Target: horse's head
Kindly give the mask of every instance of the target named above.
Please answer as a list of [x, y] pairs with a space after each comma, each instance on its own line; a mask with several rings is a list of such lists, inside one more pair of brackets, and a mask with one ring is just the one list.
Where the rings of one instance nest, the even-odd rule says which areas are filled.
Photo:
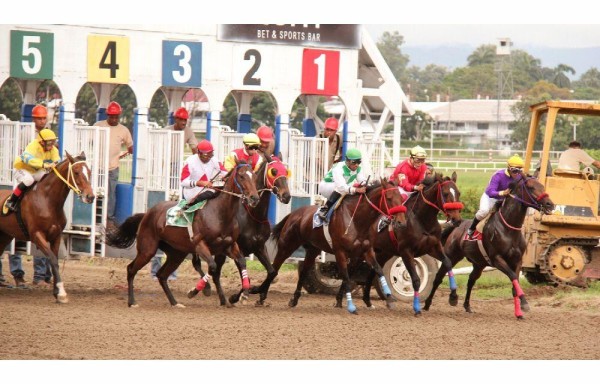
[[268, 161], [265, 172], [265, 186], [268, 188], [277, 196], [278, 200], [284, 204], [288, 204], [291, 198], [290, 191], [288, 186], [287, 179], [290, 174], [289, 170], [277, 157], [273, 156]]
[[231, 177], [236, 188], [238, 192], [242, 194], [242, 200], [247, 200], [249, 206], [254, 207], [259, 203], [260, 199], [254, 180], [255, 175], [252, 171], [251, 165], [246, 163], [239, 163], [234, 169]]
[[519, 179], [511, 184], [511, 196], [523, 204], [547, 214], [551, 214], [555, 207], [544, 187], [537, 179], [528, 175], [522, 175]]
[[462, 221], [461, 210], [465, 207], [460, 201], [460, 192], [456, 184], [457, 176], [456, 172], [453, 172], [451, 177], [444, 177], [441, 173], [436, 173], [423, 181], [427, 188], [422, 192], [424, 199], [429, 199], [429, 204], [432, 204], [446, 215], [448, 219], [456, 226]]
[[95, 196], [92, 185], [91, 169], [87, 163], [85, 153], [83, 152], [79, 155], [73, 158], [69, 153], [65, 151], [67, 159], [57, 166], [57, 170], [62, 176], [63, 181], [78, 195], [82, 202], [89, 204], [93, 203]]
[[375, 207], [375, 208], [390, 219], [393, 219], [397, 224], [406, 225], [406, 208], [403, 204], [404, 200], [397, 186], [383, 177], [379, 182], [374, 183], [368, 190], [367, 195], [371, 204], [371, 200], [379, 202]]

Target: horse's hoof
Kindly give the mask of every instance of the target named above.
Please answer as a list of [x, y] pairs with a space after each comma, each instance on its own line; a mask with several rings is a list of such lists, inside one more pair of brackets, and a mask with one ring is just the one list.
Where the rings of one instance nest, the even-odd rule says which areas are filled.
[[373, 310], [371, 309], [376, 309], [376, 306], [372, 304], [371, 305], [367, 305], [367, 308]]
[[186, 308], [186, 306], [182, 304], [178, 303], [172, 306], [174, 308]]
[[250, 298], [246, 295], [242, 295], [241, 299], [240, 297], [240, 302], [242, 305], [246, 305], [248, 303], [249, 299]]
[[516, 316], [517, 318], [517, 320], [524, 320], [525, 319], [524, 316], [520, 315], [521, 316]]
[[291, 299], [288, 304], [289, 307], [295, 307], [297, 305], [297, 301], [296, 301], [293, 299]]
[[399, 300], [396, 297], [390, 294], [391, 295], [386, 296], [386, 301], [391, 302], [396, 302]]
[[62, 296], [58, 295], [56, 298], [57, 303], [61, 304], [65, 304], [68, 303], [68, 299], [66, 295]]
[[450, 295], [449, 298], [449, 305], [452, 306], [457, 306], [458, 302], [458, 296], [456, 295]]
[[415, 312], [414, 316], [416, 317], [420, 317], [422, 314], [422, 312], [420, 311], [416, 311], [418, 312]]
[[238, 302], [239, 300], [239, 296], [237, 295], [231, 295], [228, 300], [230, 302], [228, 303], [234, 304]]
[[530, 312], [530, 308], [529, 304], [525, 303], [527, 304], [522, 304], [521, 307], [522, 311], [526, 312]]
[[129, 308], [137, 308], [140, 306], [137, 304], [131, 304], [130, 303]]
[[352, 311], [349, 311], [350, 314], [354, 315], [358, 315], [358, 311], [356, 309]]
[[203, 295], [207, 297], [211, 296], [212, 291], [211, 286], [208, 282], [202, 291]]
[[194, 288], [189, 291], [188, 290], [187, 297], [190, 299], [194, 298], [199, 292], [199, 291]]

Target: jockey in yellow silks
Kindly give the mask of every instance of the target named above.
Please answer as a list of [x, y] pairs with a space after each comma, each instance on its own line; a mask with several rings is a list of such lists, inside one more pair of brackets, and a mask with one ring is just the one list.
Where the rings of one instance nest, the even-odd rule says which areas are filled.
[[55, 145], [57, 138], [55, 134], [52, 130], [45, 128], [37, 133], [37, 137], [28, 144], [25, 150], [21, 155], [16, 157], [13, 164], [14, 168], [14, 177], [16, 185], [11, 195], [6, 203], [6, 207], [10, 210], [14, 211], [17, 203], [24, 193], [35, 181], [39, 181], [46, 173], [50, 172], [60, 160], [59, 152]]

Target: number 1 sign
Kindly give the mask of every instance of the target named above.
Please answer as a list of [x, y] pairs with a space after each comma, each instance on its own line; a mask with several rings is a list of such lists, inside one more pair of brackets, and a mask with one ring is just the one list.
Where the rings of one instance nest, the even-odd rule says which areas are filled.
[[304, 49], [302, 63], [302, 77], [301, 92], [304, 94], [312, 94], [330, 96], [338, 95], [339, 89], [340, 51], [334, 51], [310, 49]]

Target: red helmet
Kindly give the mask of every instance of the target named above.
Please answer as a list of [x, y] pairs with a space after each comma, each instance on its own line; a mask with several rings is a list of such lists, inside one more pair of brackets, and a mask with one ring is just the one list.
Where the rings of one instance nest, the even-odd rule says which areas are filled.
[[336, 130], [337, 132], [338, 128], [338, 122], [335, 118], [331, 117], [325, 120], [325, 129]]
[[197, 148], [199, 152], [205, 153], [209, 152], [214, 151], [213, 144], [212, 146], [211, 142], [205, 139], [204, 139], [198, 143]]
[[273, 133], [270, 127], [264, 125], [260, 127], [259, 127], [256, 133], [260, 140], [264, 142], [269, 142], [273, 141]]
[[113, 101], [109, 103], [107, 108], [106, 111], [107, 115], [120, 115], [122, 111], [122, 109], [118, 102]]
[[184, 108], [182, 107], [178, 109], [175, 111], [174, 116], [176, 118], [187, 120], [189, 117], [188, 111]]
[[41, 105], [37, 105], [33, 107], [32, 112], [32, 117], [40, 118], [47, 117], [47, 109], [45, 106]]

